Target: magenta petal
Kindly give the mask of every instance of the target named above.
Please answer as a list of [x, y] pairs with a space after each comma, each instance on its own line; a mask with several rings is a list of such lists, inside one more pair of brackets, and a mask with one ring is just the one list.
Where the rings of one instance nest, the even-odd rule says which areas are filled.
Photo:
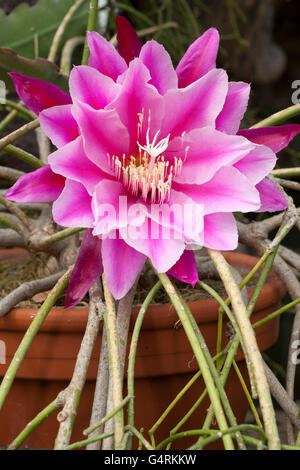
[[69, 308], [75, 305], [81, 301], [87, 292], [99, 278], [103, 272], [101, 249], [101, 239], [92, 235], [92, 230], [88, 229], [85, 234], [82, 241], [75, 265], [72, 271], [69, 284], [66, 295], [65, 304], [66, 308]]
[[11, 72], [10, 75], [14, 83], [17, 92], [22, 101], [34, 112], [38, 114], [43, 110], [55, 106], [69, 104], [72, 102], [70, 96], [54, 85], [38, 79], [25, 76], [15, 72]]
[[268, 147], [263, 145], [255, 145], [255, 148], [250, 151], [246, 156], [233, 165], [236, 168], [250, 180], [255, 185], [265, 177], [274, 168], [276, 161], [276, 156], [272, 150]]
[[215, 213], [204, 216], [204, 246], [212, 249], [221, 250], [233, 250], [237, 248], [238, 242], [238, 238], [237, 225], [234, 217], [232, 213]]
[[261, 202], [261, 207], [255, 212], [262, 212], [266, 211], [269, 212], [273, 212], [283, 210], [287, 208], [287, 202], [284, 196], [273, 182], [267, 179], [263, 179], [261, 182], [256, 185], [256, 189], [259, 191]]
[[219, 32], [214, 28], [210, 28], [200, 37], [192, 43], [179, 63], [176, 70], [178, 76], [180, 88], [184, 88], [204, 75], [212, 69], [216, 67], [216, 58], [219, 46]]
[[177, 262], [167, 273], [169, 275], [178, 279], [183, 282], [192, 284], [193, 288], [199, 279], [198, 274], [197, 267], [193, 250], [185, 250], [180, 258]]
[[55, 222], [66, 227], [93, 227], [93, 216], [91, 208], [91, 197], [83, 185], [75, 181], [70, 180], [66, 180], [65, 187], [57, 200], [53, 203], [53, 217]]
[[60, 175], [54, 174], [49, 165], [46, 165], [32, 172], [31, 172], [20, 177], [16, 183], [7, 191], [5, 197], [10, 200], [18, 202], [49, 202], [58, 198], [64, 188], [65, 182], [65, 178]]
[[105, 276], [109, 288], [114, 298], [117, 299], [123, 298], [133, 285], [143, 267], [146, 260], [146, 256], [140, 253], [119, 238], [104, 238], [102, 241], [102, 256]]
[[242, 119], [247, 108], [248, 100], [249, 100], [250, 86], [249, 84], [242, 82], [229, 82], [228, 87], [228, 93], [222, 110], [216, 120], [216, 129], [229, 134], [236, 134], [239, 128]]
[[70, 80], [69, 84], [70, 88], [70, 93], [72, 98], [83, 102], [95, 109], [102, 109], [116, 97], [120, 90], [120, 86], [115, 83], [110, 77], [103, 74], [94, 68], [89, 66], [77, 66], [72, 69], [70, 76]]
[[91, 195], [94, 193], [95, 187], [100, 181], [110, 176], [105, 173], [91, 161], [86, 156], [83, 146], [82, 137], [78, 137], [78, 138], [49, 155], [49, 162], [53, 171], [68, 178], [83, 184], [87, 190]]
[[127, 64], [136, 57], [138, 57], [142, 46], [141, 42], [137, 34], [134, 29], [130, 23], [125, 17], [121, 16], [116, 16], [116, 24], [118, 47], [119, 53], [125, 60]]
[[99, 34], [93, 31], [88, 31], [87, 36], [88, 46], [90, 50], [90, 54], [89, 58], [88, 65], [97, 69], [101, 73], [110, 77], [111, 77], [115, 82], [119, 75], [123, 73], [127, 68], [126, 62], [116, 50], [114, 46]]
[[79, 133], [78, 126], [71, 112], [72, 105], [64, 105], [60, 106], [54, 106], [51, 108], [43, 110], [39, 115], [39, 119], [41, 127], [45, 133], [51, 140], [53, 144], [57, 147], [61, 147], [65, 145], [78, 137]]
[[158, 91], [162, 95], [166, 93], [169, 88], [178, 88], [178, 80], [177, 75], [173, 67], [171, 59], [169, 55], [162, 45], [153, 40], [149, 41], [142, 47], [140, 55], [140, 59], [148, 69], [150, 71], [151, 79], [149, 83], [155, 86]]
[[257, 144], [261, 144], [266, 146], [272, 149], [276, 153], [285, 148], [288, 144], [300, 131], [300, 125], [296, 124], [288, 124], [286, 125], [253, 129], [244, 129], [239, 131], [238, 134], [244, 136], [249, 140]]

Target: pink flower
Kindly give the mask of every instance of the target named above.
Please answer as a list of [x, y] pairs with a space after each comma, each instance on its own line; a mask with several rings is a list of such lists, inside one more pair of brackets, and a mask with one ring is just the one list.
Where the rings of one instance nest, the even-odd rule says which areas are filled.
[[118, 300], [128, 292], [148, 257], [159, 272], [167, 272], [193, 285], [198, 279], [193, 253], [186, 249], [191, 243], [222, 250], [236, 249], [237, 243], [237, 230], [233, 212], [276, 211], [286, 208], [286, 202], [276, 186], [265, 178], [275, 165], [277, 152], [287, 145], [300, 129], [297, 125], [238, 131], [248, 100], [250, 85], [240, 82], [229, 82], [225, 70], [215, 68], [219, 37], [215, 29], [210, 29], [192, 44], [175, 70], [168, 54], [160, 44], [151, 40], [143, 46], [127, 20], [118, 17], [117, 23], [119, 52], [95, 31], [87, 33], [90, 52], [89, 65], [73, 67], [70, 77], [70, 97], [51, 85], [15, 73], [11, 74], [20, 98], [39, 115], [41, 127], [58, 149], [49, 156], [49, 165], [23, 177], [7, 192], [6, 197], [16, 201], [53, 201], [53, 219], [64, 227], [87, 227], [67, 294], [67, 306], [79, 302], [88, 289], [104, 271], [111, 292]]

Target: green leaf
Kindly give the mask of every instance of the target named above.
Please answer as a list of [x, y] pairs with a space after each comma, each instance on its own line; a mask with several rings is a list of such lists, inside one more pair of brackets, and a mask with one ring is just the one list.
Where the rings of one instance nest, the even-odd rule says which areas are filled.
[[68, 77], [60, 73], [59, 68], [53, 63], [43, 58], [38, 58], [33, 60], [19, 56], [14, 50], [6, 48], [0, 48], [0, 79], [4, 81], [8, 90], [14, 91], [14, 85], [7, 73], [12, 71], [21, 73], [22, 74], [49, 82], [57, 86], [64, 91], [68, 91]]
[[[35, 35], [37, 35], [38, 43], [38, 57], [47, 57], [54, 34], [63, 18], [74, 2], [74, 0], [41, 0], [35, 5], [30, 7], [26, 4], [21, 4], [7, 16], [2, 9], [0, 12], [0, 22], [1, 26], [0, 33], [0, 46], [14, 49], [19, 54], [25, 57], [35, 59], [34, 40]], [[85, 33], [88, 14], [89, 1], [86, 0], [78, 9], [67, 26], [61, 42], [61, 46], [71, 37]]]

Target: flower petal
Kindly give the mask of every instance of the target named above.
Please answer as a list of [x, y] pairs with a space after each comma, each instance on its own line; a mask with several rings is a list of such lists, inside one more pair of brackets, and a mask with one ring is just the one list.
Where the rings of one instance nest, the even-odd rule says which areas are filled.
[[10, 200], [18, 202], [49, 202], [58, 198], [64, 188], [65, 182], [65, 178], [54, 173], [51, 169], [49, 165], [46, 165], [32, 172], [31, 172], [20, 177], [16, 183], [7, 191], [5, 197]]
[[223, 108], [221, 112], [218, 116], [216, 120], [216, 129], [225, 132], [229, 134], [236, 134], [239, 128], [242, 119], [247, 108], [249, 98], [250, 90], [250, 85], [246, 83], [242, 82], [229, 82], [228, 87], [228, 91], [225, 102]]
[[234, 217], [232, 213], [215, 213], [204, 216], [204, 246], [212, 249], [219, 250], [233, 250], [237, 248], [238, 242], [238, 238], [237, 225]]
[[146, 260], [146, 256], [137, 251], [120, 238], [104, 238], [102, 241], [102, 256], [105, 276], [109, 288], [114, 298], [117, 299], [124, 297], [133, 285], [143, 267]]
[[188, 250], [186, 249], [180, 258], [167, 273], [169, 275], [178, 279], [182, 282], [189, 283], [194, 287], [198, 280], [199, 280], [196, 262], [195, 257], [193, 250]]
[[83, 184], [91, 196], [94, 192], [96, 185], [102, 180], [109, 177], [109, 175], [105, 173], [87, 158], [84, 150], [82, 137], [78, 137], [78, 138], [59, 149], [51, 154], [48, 159], [51, 167], [54, 172], [64, 176], [65, 177], [76, 181]]
[[120, 86], [115, 83], [110, 77], [103, 74], [94, 68], [89, 66], [77, 66], [72, 69], [70, 76], [69, 87], [70, 85], [70, 93], [72, 98], [83, 102], [95, 109], [102, 109], [114, 99], [120, 91]]
[[205, 33], [192, 43], [179, 63], [176, 70], [179, 81], [179, 87], [184, 88], [204, 75], [212, 69], [216, 68], [216, 58], [219, 46], [219, 32], [214, 28], [210, 28]]
[[170, 142], [168, 148], [164, 153], [165, 159], [169, 161], [170, 165], [174, 165], [174, 157], [181, 158], [183, 163], [179, 173], [174, 175], [174, 181], [181, 183], [194, 184], [201, 184], [211, 179], [221, 166], [232, 164], [238, 161], [247, 155], [254, 149], [254, 144], [250, 143], [247, 139], [234, 135], [228, 135], [209, 127], [203, 127], [205, 128], [195, 129], [186, 134], [181, 137], [177, 137]]
[[261, 202], [261, 207], [255, 212], [272, 212], [284, 210], [287, 206], [287, 202], [284, 196], [273, 182], [267, 179], [263, 179], [261, 182], [256, 185], [256, 189], [259, 191]]
[[134, 29], [130, 23], [125, 17], [121, 16], [116, 16], [116, 27], [117, 33], [118, 49], [119, 53], [125, 60], [128, 65], [135, 57], [138, 57], [142, 46], [141, 42], [137, 34]]
[[255, 148], [249, 152], [249, 154], [233, 165], [236, 168], [249, 179], [251, 183], [256, 184], [264, 178], [274, 168], [276, 161], [276, 156], [272, 150], [268, 147], [263, 145], [255, 145]]
[[10, 75], [14, 83], [17, 92], [22, 101], [34, 112], [38, 114], [44, 109], [54, 106], [69, 104], [72, 102], [70, 96], [54, 85], [41, 80], [40, 79], [28, 77], [12, 71], [9, 75]]
[[270, 148], [276, 153], [285, 148], [288, 144], [300, 131], [300, 125], [296, 124], [287, 124], [287, 125], [249, 129], [244, 129], [239, 131], [238, 134], [244, 136], [251, 141], [255, 143], [265, 145]]
[[91, 197], [86, 190], [83, 185], [75, 181], [70, 180], [66, 180], [65, 187], [57, 200], [53, 203], [53, 217], [55, 222], [66, 227], [93, 227], [93, 216], [91, 208]]
[[61, 147], [65, 145], [78, 137], [79, 133], [78, 126], [71, 112], [72, 105], [63, 105], [61, 106], [54, 106], [42, 111], [39, 115], [39, 119], [41, 127], [45, 133], [51, 140], [53, 144], [57, 147]]
[[171, 88], [178, 88], [178, 80], [177, 75], [174, 69], [170, 56], [162, 45], [153, 40], [147, 42], [142, 48], [139, 56], [141, 60], [148, 69], [150, 71], [151, 79], [149, 83], [153, 85], [157, 89], [160, 94], [164, 94]]
[[212, 178], [211, 180], [201, 185], [185, 185], [173, 183], [174, 189], [184, 192], [188, 196], [192, 198], [196, 202], [203, 204], [205, 214], [216, 212], [233, 212], [237, 211], [246, 212], [257, 210], [260, 206], [259, 193], [247, 178], [234, 167], [222, 167]]
[[187, 87], [183, 89], [172, 89], [167, 92], [165, 96], [165, 107], [166, 113], [164, 118], [162, 134], [163, 137], [171, 133], [171, 138], [182, 135], [185, 132], [189, 132], [190, 130], [207, 126], [215, 127], [215, 120], [222, 109], [224, 104], [228, 89], [228, 81], [226, 71], [219, 69], [213, 69], [204, 76]]
[[65, 305], [67, 309], [79, 303], [90, 289], [103, 273], [101, 250], [102, 240], [92, 235], [92, 230], [88, 229], [85, 233], [80, 248], [75, 265], [72, 271], [68, 288], [66, 294]]
[[114, 46], [99, 34], [93, 31], [87, 31], [87, 40], [90, 53], [88, 65], [97, 69], [101, 73], [110, 77], [115, 81], [119, 75], [123, 73], [127, 68], [126, 62], [116, 50]]

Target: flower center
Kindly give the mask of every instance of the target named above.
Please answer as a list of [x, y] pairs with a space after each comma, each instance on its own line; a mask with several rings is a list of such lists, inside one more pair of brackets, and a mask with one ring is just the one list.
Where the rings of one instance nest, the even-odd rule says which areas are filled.
[[156, 143], [160, 130], [156, 133], [152, 141], [149, 140], [149, 127], [146, 136], [146, 145], [143, 146], [137, 141], [139, 152], [138, 158], [132, 155], [129, 158], [124, 155], [121, 159], [117, 156], [108, 156], [112, 167], [116, 176], [134, 196], [140, 195], [145, 201], [149, 198], [151, 202], [161, 204], [169, 200], [172, 181], [172, 178], [180, 172], [182, 165], [182, 159], [175, 157], [171, 163], [165, 160], [163, 153], [168, 147], [170, 135]]

